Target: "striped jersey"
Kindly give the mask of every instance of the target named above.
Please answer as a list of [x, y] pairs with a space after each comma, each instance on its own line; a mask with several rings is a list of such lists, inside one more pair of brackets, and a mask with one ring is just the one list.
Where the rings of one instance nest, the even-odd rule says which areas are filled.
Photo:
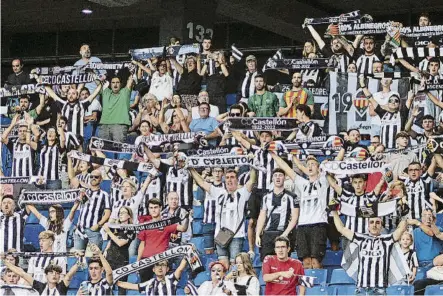
[[95, 191], [89, 189], [86, 191], [87, 201], [81, 205], [79, 218], [78, 219], [76, 233], [80, 236], [85, 238], [84, 230], [91, 227], [99, 222], [104, 214], [104, 210], [110, 210], [111, 208], [110, 199], [108, 193], [100, 189]]
[[270, 190], [270, 186], [272, 182], [272, 172], [277, 166], [269, 151], [260, 149], [251, 148], [254, 152], [255, 158], [258, 162], [258, 164], [266, 169], [266, 172], [259, 170], [257, 172], [257, 189], [262, 190]]
[[257, 74], [260, 74], [257, 71], [253, 73], [247, 71], [241, 85], [240, 93], [242, 98], [246, 98], [246, 99], [252, 96], [255, 92], [255, 78]]
[[95, 283], [93, 283], [90, 281], [83, 281], [80, 285], [79, 291], [83, 289], [88, 292], [87, 293], [83, 295], [98, 296], [113, 295], [112, 287], [105, 278]]
[[23, 251], [24, 229], [25, 223], [28, 216], [25, 210], [20, 212], [15, 212], [12, 216], [7, 216], [0, 212], [0, 253], [3, 253], [12, 248], [16, 249], [18, 253], [19, 252]]
[[[370, 193], [366, 193], [362, 195], [358, 196], [353, 193], [343, 189], [340, 197], [339, 195], [339, 201], [347, 203], [358, 208], [366, 205], [372, 203], [379, 198], [372, 192]], [[346, 217], [345, 227], [355, 232], [364, 233], [368, 231], [369, 220], [370, 219], [366, 218], [347, 216]]]
[[418, 180], [414, 181], [409, 178], [403, 178], [399, 177], [399, 179], [403, 181], [406, 187], [408, 199], [408, 205], [410, 209], [410, 214], [412, 219], [421, 219], [421, 212], [427, 208], [433, 209], [429, 199], [429, 195], [431, 191], [432, 180], [428, 173], [424, 173]]
[[74, 134], [84, 136], [84, 121], [85, 111], [91, 103], [89, 101], [85, 102], [76, 101], [75, 103], [71, 103], [66, 101], [61, 111], [62, 116], [66, 117], [68, 119], [67, 126], [67, 131], [74, 133]]
[[[304, 88], [300, 89], [302, 90], [296, 91], [291, 90], [284, 93], [282, 98], [280, 101], [280, 107], [286, 107], [291, 103], [289, 102], [293, 101], [293, 103], [292, 107], [284, 117], [292, 118], [296, 118], [296, 107], [299, 105], [305, 105], [309, 104], [310, 105], [314, 103], [314, 99], [312, 93], [308, 90]], [[285, 104], [282, 105], [283, 101]]]
[[11, 177], [28, 177], [33, 175], [34, 155], [34, 151], [29, 144], [19, 142], [17, 138], [9, 141], [7, 145], [8, 149], [11, 151], [13, 159], [12, 162], [12, 172]]
[[61, 153], [63, 153], [64, 149], [60, 148], [58, 144], [56, 144], [51, 146], [47, 145], [40, 146], [39, 150], [40, 152], [40, 161], [39, 176], [42, 176], [46, 178], [46, 180], [56, 180], [60, 179], [61, 162], [62, 158], [61, 157]]
[[357, 72], [359, 74], [365, 74], [365, 75], [374, 73], [373, 72], [373, 63], [381, 60], [374, 54], [370, 55], [367, 55], [363, 54], [358, 58], [356, 62]]
[[[215, 223], [215, 215], [217, 202], [217, 198], [216, 196], [212, 196], [209, 192], [206, 192], [204, 202], [204, 210], [203, 223], [207, 224], [214, 223]], [[217, 188], [221, 188], [226, 189], [226, 187], [225, 183], [221, 182], [220, 184], [216, 184], [212, 183], [212, 187], [213, 186]]]
[[152, 296], [169, 296], [176, 295], [179, 279], [176, 279], [173, 273], [164, 277], [164, 281], [158, 280], [156, 276], [148, 281], [143, 283], [139, 284], [139, 292], [145, 295]]
[[263, 198], [261, 209], [262, 210], [266, 211], [266, 220], [267, 222], [265, 226], [264, 231], [284, 231], [287, 227], [291, 219], [291, 213], [293, 208], [299, 208], [296, 195], [286, 190], [284, 190], [278, 194], [276, 194], [272, 191], [265, 195]]

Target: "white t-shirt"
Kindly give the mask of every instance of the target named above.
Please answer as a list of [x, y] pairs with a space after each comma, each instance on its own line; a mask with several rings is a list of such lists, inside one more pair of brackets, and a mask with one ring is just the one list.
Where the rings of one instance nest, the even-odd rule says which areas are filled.
[[[391, 91], [387, 93], [381, 91], [373, 94], [373, 97], [380, 106], [386, 105], [388, 104], [388, 100], [391, 96], [395, 94], [398, 95], [398, 93], [394, 91]], [[380, 126], [381, 124], [380, 116], [376, 115], [370, 120], [372, 120], [371, 124]]]
[[[240, 285], [247, 286], [246, 295], [251, 296], [260, 295], [260, 285], [259, 281], [256, 276], [244, 275], [246, 276], [238, 277], [237, 278], [235, 284]], [[249, 281], [249, 285], [246, 284], [248, 284], [248, 280]], [[232, 282], [234, 283], [233, 279]]]
[[[33, 257], [29, 259], [27, 273], [33, 274], [33, 279], [37, 280], [43, 283], [47, 282], [46, 276], [44, 272], [45, 269], [48, 265], [53, 264], [60, 266], [62, 269], [62, 275], [66, 274], [67, 261], [65, 257], [46, 257], [40, 256], [42, 257]], [[57, 252], [57, 250], [53, 249], [54, 252]], [[63, 279], [63, 276], [60, 278]]]
[[139, 190], [136, 195], [127, 200], [123, 199], [121, 199], [117, 201], [113, 204], [111, 213], [110, 218], [111, 219], [118, 220], [119, 218], [119, 211], [121, 207], [126, 206], [130, 207], [133, 212], [133, 218], [134, 224], [136, 224], [138, 220], [138, 213], [139, 207], [144, 198], [144, 192], [141, 190]]
[[[219, 284], [215, 287], [213, 287], [212, 281], [206, 281], [197, 289], [198, 295], [222, 295], [220, 296], [228, 295], [223, 292], [223, 288]], [[236, 295], [236, 291], [235, 287], [233, 283], [229, 281], [224, 281], [225, 287], [231, 291], [232, 291], [233, 295]]]
[[173, 93], [173, 80], [169, 73], [166, 73], [162, 76], [161, 77], [158, 71], [157, 71], [153, 73], [151, 80], [151, 85], [149, 91], [149, 93], [155, 95], [158, 101], [162, 101], [164, 98], [168, 98], [172, 97]]
[[[54, 252], [67, 252], [67, 239], [68, 233], [72, 224], [72, 222], [69, 218], [65, 218], [64, 222], [63, 223], [63, 231], [59, 234], [55, 234], [55, 238], [54, 242], [53, 247]], [[41, 216], [40, 221], [39, 219], [39, 224], [45, 228], [45, 230], [48, 230], [48, 220], [45, 216]]]
[[[210, 194], [217, 199], [215, 218], [216, 223], [215, 236], [216, 236], [221, 228], [225, 227], [235, 232], [239, 226], [245, 214], [245, 208], [246, 204], [250, 197], [251, 193], [247, 190], [246, 186], [238, 189], [232, 194], [233, 199], [232, 202], [228, 200], [228, 194], [227, 190], [222, 187], [216, 187], [211, 184], [210, 190]], [[234, 237], [237, 238], [245, 238], [244, 220], [243, 225]]]
[[100, 112], [102, 111], [102, 107], [100, 103], [97, 99], [94, 99], [85, 111], [84, 117], [85, 116], [91, 116], [93, 112]]

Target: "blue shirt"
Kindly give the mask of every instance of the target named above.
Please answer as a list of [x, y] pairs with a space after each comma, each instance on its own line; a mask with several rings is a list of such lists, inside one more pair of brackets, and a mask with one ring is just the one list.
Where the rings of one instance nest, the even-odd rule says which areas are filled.
[[[193, 132], [203, 132], [207, 135], [213, 132], [218, 126], [219, 125], [216, 119], [212, 117], [207, 118], [202, 119], [204, 118], [193, 119], [190, 124], [190, 130]], [[209, 144], [213, 145], [217, 144], [215, 140], [211, 140], [210, 139]]]
[[[413, 232], [415, 247], [416, 252], [417, 256], [419, 262], [426, 261], [431, 261], [437, 256], [438, 256], [443, 249], [442, 241], [435, 237], [432, 237], [424, 233], [420, 228], [416, 228]], [[440, 231], [443, 231], [441, 227], [437, 226]]]
[[[86, 83], [85, 86], [90, 92], [92, 94], [94, 90], [95, 90], [97, 86], [95, 82], [89, 82], [91, 83]], [[100, 63], [102, 62], [99, 58], [95, 57], [90, 57], [89, 62], [90, 63]], [[82, 66], [86, 64], [86, 62], [81, 59], [74, 64], [74, 66]], [[94, 70], [95, 73], [100, 74], [105, 74], [106, 72], [106, 70]], [[79, 73], [74, 72], [74, 74], [76, 74], [77, 75]]]

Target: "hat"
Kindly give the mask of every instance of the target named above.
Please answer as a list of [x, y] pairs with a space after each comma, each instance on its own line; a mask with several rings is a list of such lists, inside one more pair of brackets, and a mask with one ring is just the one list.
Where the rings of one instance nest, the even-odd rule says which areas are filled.
[[401, 131], [397, 133], [395, 137], [395, 139], [397, 139], [401, 137], [406, 138], [410, 138], [410, 137], [409, 133], [408, 133], [404, 131]]
[[248, 57], [247, 55], [246, 62], [248, 62], [250, 60], [255, 60], [256, 61], [257, 60], [255, 56], [253, 55], [249, 55]]

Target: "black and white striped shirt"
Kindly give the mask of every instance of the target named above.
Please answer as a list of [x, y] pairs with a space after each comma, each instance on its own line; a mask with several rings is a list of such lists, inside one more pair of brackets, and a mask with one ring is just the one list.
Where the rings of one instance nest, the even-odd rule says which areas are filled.
[[12, 172], [11, 177], [28, 177], [33, 175], [34, 155], [34, 151], [29, 144], [19, 142], [18, 139], [13, 139], [8, 142], [7, 147], [11, 151], [13, 159], [12, 164]]
[[270, 186], [272, 182], [272, 173], [273, 171], [277, 166], [269, 151], [261, 149], [256, 149], [254, 153], [255, 157], [257, 160], [260, 166], [266, 168], [266, 172], [264, 172], [260, 170], [257, 172], [257, 189], [262, 190], [270, 190], [271, 188]]
[[56, 180], [60, 179], [59, 173], [61, 168], [61, 153], [65, 150], [61, 148], [56, 144], [52, 146], [47, 145], [41, 146], [40, 151], [40, 161], [39, 176], [43, 176], [48, 180]]
[[432, 180], [428, 173], [424, 173], [418, 180], [414, 181], [409, 178], [402, 179], [400, 176], [399, 179], [403, 181], [406, 187], [408, 199], [408, 205], [410, 209], [410, 214], [412, 219], [420, 219], [422, 211], [427, 208], [432, 208], [429, 198], [429, 196], [431, 189]]
[[98, 223], [101, 219], [106, 209], [109, 210], [111, 209], [110, 199], [108, 193], [100, 189], [96, 191], [94, 191], [91, 189], [86, 190], [87, 202], [81, 205], [80, 214], [78, 219], [76, 232], [79, 236], [84, 237], [84, 231], [86, 228], [90, 228]]
[[[342, 195], [339, 197], [340, 201], [345, 202], [353, 206], [358, 207], [366, 206], [371, 203], [377, 200], [379, 198], [373, 193], [366, 193], [362, 195], [358, 196], [344, 189], [342, 191]], [[364, 233], [368, 232], [369, 218], [364, 218], [358, 217], [346, 216], [346, 220], [345, 227], [355, 232]]]
[[156, 276], [152, 279], [146, 282], [139, 284], [139, 292], [149, 296], [171, 296], [176, 295], [179, 279], [176, 279], [174, 274], [171, 274], [164, 277], [166, 278], [162, 281], [158, 280]]
[[[203, 223], [208, 224], [215, 223], [215, 216], [217, 201], [217, 196], [213, 196], [208, 192], [207, 191], [205, 196], [204, 203], [204, 212]], [[223, 188], [226, 189], [226, 187], [225, 183], [221, 182], [220, 184], [216, 184], [212, 183], [212, 186], [219, 188]]]
[[7, 216], [0, 212], [0, 253], [4, 253], [8, 250], [13, 248], [20, 252], [23, 250], [24, 230], [25, 223], [28, 216], [24, 210], [20, 212], [16, 212], [11, 216]]
[[166, 175], [166, 193], [173, 192], [177, 192], [179, 199], [179, 205], [186, 208], [186, 209], [190, 209], [193, 205], [193, 189], [192, 191], [193, 184], [193, 180], [190, 174], [187, 169], [181, 169], [170, 166], [161, 162], [159, 170]]
[[[139, 217], [149, 215], [148, 206], [148, 201], [154, 198], [158, 198], [158, 199], [162, 200], [162, 189], [161, 182], [159, 177], [155, 178], [157, 179], [152, 180], [147, 189], [145, 193], [145, 197], [143, 202], [140, 204], [138, 212]], [[163, 204], [166, 204], [166, 201], [163, 201]]]
[[[167, 206], [162, 210], [161, 214], [162, 220], [168, 219], [174, 217], [181, 217], [179, 218], [183, 220], [178, 224], [185, 226], [189, 224], [189, 218], [186, 218], [188, 214], [187, 210], [181, 207], [179, 207], [172, 213], [171, 214], [169, 206]], [[176, 239], [170, 238], [169, 247], [173, 247], [181, 245], [182, 232], [178, 232], [177, 234], [177, 238]], [[188, 227], [187, 231], [188, 233], [189, 231], [192, 236], [192, 231], [191, 227]]]
[[298, 204], [297, 199], [295, 194], [290, 192], [286, 190], [284, 190], [278, 194], [276, 194], [272, 191], [265, 195], [262, 202], [261, 210], [266, 211], [266, 218], [267, 222], [265, 226], [264, 231], [285, 231], [291, 219], [291, 213], [293, 208], [299, 208]]
[[255, 78], [257, 74], [260, 74], [257, 71], [253, 73], [247, 71], [243, 80], [241, 87], [241, 97], [246, 99], [253, 95], [255, 92]]
[[389, 257], [395, 242], [392, 234], [386, 235], [381, 235], [376, 237], [355, 232], [352, 241], [358, 245], [359, 251], [359, 264], [357, 282], [357, 286], [362, 288], [373, 287], [384, 288], [388, 286]]
[[86, 288], [84, 289], [88, 291], [86, 295], [94, 296], [98, 296], [113, 295], [112, 286], [113, 285], [110, 285], [106, 279], [103, 279], [95, 283], [93, 283], [90, 281], [83, 281], [80, 285], [80, 289], [78, 290], [82, 290], [82, 286]]
[[84, 136], [83, 127], [84, 129], [84, 121], [85, 111], [91, 103], [89, 101], [83, 102], [78, 101], [74, 103], [65, 102], [65, 103], [61, 111], [62, 116], [66, 117], [68, 119], [67, 126], [67, 130], [77, 135]]
[[362, 55], [358, 58], [356, 62], [357, 72], [359, 74], [365, 74], [365, 75], [374, 73], [373, 72], [373, 63], [380, 60], [379, 59], [375, 54], [371, 54], [373, 55]]
[[47, 282], [46, 276], [44, 270], [48, 265], [53, 264], [60, 266], [62, 269], [62, 274], [66, 274], [66, 268], [67, 262], [65, 257], [37, 256], [39, 257], [33, 257], [29, 259], [27, 273], [33, 274], [33, 279], [43, 283]]
[[345, 54], [333, 54], [331, 57], [332, 66], [334, 67], [336, 72], [343, 72], [343, 73], [347, 72], [348, 65], [350, 64], [351, 60], [349, 56]]
[[71, 132], [65, 131], [65, 143], [66, 151], [76, 150], [80, 145], [80, 142], [76, 134], [75, 134]]
[[404, 253], [403, 253], [405, 257], [407, 263], [410, 270], [413, 271], [413, 268], [418, 268], [419, 266], [417, 255], [415, 250], [410, 249], [410, 250]]
[[[83, 174], [81, 173], [77, 175], [76, 174], [76, 179], [77, 177], [78, 181], [89, 185], [90, 183], [90, 173]], [[83, 187], [80, 183], [80, 188], [85, 188], [87, 187]]]
[[402, 115], [400, 111], [396, 112], [389, 112], [382, 109], [379, 104], [374, 111], [380, 116], [381, 122], [381, 129], [380, 133], [381, 137], [381, 143], [387, 148], [396, 148], [396, 142], [395, 137], [398, 132], [402, 131], [403, 126], [404, 122]]

